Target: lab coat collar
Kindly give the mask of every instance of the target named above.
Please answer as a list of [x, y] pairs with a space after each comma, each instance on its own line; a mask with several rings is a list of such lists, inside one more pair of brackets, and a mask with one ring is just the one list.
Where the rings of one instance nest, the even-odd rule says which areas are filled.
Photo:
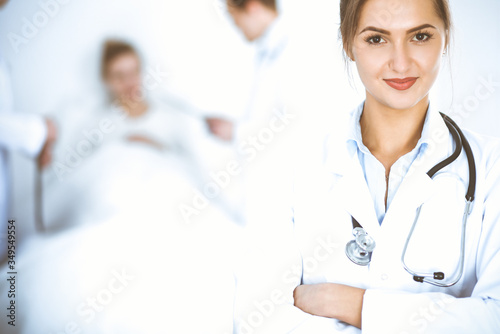
[[274, 20], [261, 37], [260, 37], [255, 41], [256, 51], [256, 66], [261, 66], [264, 62], [273, 61], [279, 57], [288, 44], [289, 40], [289, 26], [285, 17], [281, 14]]
[[[330, 135], [326, 143], [326, 152], [325, 166], [328, 172], [336, 175], [341, 178], [332, 189], [333, 195], [338, 201], [342, 203], [348, 213], [352, 215], [376, 240], [381, 228], [377, 218], [372, 199], [358, 157], [355, 145], [349, 139], [356, 135], [356, 130], [352, 125], [355, 121], [359, 122], [359, 117], [363, 109], [364, 103], [352, 111], [347, 123], [343, 130]], [[448, 156], [450, 148], [449, 132], [439, 113], [430, 106], [428, 110], [421, 140], [419, 142], [423, 149], [408, 171], [384, 219], [384, 224], [390, 217], [392, 208], [399, 208], [403, 207], [407, 210], [415, 209], [434, 193], [433, 181], [427, 174], [428, 170]]]
[[352, 126], [355, 118], [359, 116], [363, 109], [364, 103], [352, 111], [344, 126], [340, 126], [336, 132], [330, 134], [326, 141], [325, 150], [325, 162], [326, 172], [333, 174], [340, 178], [332, 189], [332, 200], [338, 203], [353, 217], [359, 222], [372, 237], [376, 240], [380, 229], [373, 203], [358, 157], [354, 142], [354, 148], [348, 143], [348, 139], [356, 135], [356, 128]]

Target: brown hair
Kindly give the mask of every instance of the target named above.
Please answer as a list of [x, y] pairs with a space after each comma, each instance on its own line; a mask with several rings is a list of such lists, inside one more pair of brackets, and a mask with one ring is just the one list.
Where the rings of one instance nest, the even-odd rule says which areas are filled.
[[101, 63], [101, 74], [102, 78], [106, 78], [109, 66], [112, 61], [118, 57], [125, 54], [132, 54], [138, 56], [138, 54], [134, 47], [130, 44], [126, 42], [118, 40], [108, 40], [104, 43], [103, 47]]
[[[247, 5], [247, 3], [251, 1], [252, 0], [229, 0], [228, 3], [229, 5], [242, 9]], [[261, 3], [265, 6], [275, 11], [277, 10], [277, 7], [276, 0], [254, 0]]]
[[[358, 26], [359, 18], [363, 7], [367, 0], [340, 0], [340, 16], [341, 22], [339, 32], [342, 39], [344, 54], [347, 61], [347, 57], [351, 58], [352, 54], [352, 45]], [[445, 40], [445, 46], [448, 48], [452, 26], [451, 14], [448, 0], [433, 0], [436, 12], [443, 21], [446, 33]]]

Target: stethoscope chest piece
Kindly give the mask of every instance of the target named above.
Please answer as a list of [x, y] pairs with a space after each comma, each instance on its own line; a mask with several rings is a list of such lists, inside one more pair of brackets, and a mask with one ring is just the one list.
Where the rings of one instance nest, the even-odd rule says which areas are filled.
[[349, 259], [353, 262], [358, 265], [365, 266], [369, 264], [371, 260], [371, 256], [376, 244], [374, 239], [366, 233], [364, 229], [360, 227], [353, 228], [353, 234], [355, 237], [355, 239], [350, 241], [346, 244], [346, 254]]

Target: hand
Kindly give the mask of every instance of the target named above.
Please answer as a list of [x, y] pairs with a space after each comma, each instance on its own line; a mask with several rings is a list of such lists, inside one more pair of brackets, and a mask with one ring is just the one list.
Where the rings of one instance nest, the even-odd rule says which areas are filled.
[[226, 120], [219, 118], [206, 118], [206, 122], [208, 126], [211, 133], [216, 136], [222, 140], [226, 141], [230, 141], [233, 139], [234, 125], [231, 121]]
[[57, 138], [57, 129], [54, 122], [50, 119], [46, 119], [47, 135], [45, 142], [39, 155], [37, 160], [39, 169], [43, 169], [47, 167], [51, 163], [52, 159], [52, 151], [53, 145]]
[[294, 305], [307, 313], [318, 316], [338, 319], [361, 329], [361, 313], [363, 302], [363, 298], [365, 290], [345, 285], [330, 283], [323, 284], [301, 285], [294, 290]]

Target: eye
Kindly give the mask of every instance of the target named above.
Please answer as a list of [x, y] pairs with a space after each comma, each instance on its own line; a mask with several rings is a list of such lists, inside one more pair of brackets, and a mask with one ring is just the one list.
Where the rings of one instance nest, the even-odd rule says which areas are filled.
[[385, 42], [387, 42], [381, 37], [383, 36], [377, 35], [373, 35], [375, 36], [370, 36], [365, 39], [367, 43], [375, 45], [379, 45]]
[[429, 33], [423, 32], [419, 32], [414, 36], [412, 40], [418, 42], [425, 42], [431, 38], [433, 36]]

